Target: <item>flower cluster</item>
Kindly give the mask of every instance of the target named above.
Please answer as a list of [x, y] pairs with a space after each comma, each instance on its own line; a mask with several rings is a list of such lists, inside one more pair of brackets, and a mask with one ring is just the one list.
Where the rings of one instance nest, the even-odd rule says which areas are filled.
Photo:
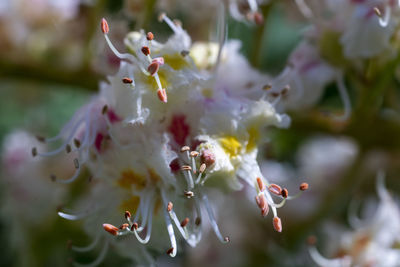
[[[177, 250], [176, 229], [189, 245], [194, 246], [201, 240], [201, 227], [205, 211], [216, 235], [221, 242], [226, 243], [230, 239], [221, 234], [208, 194], [210, 190], [228, 191], [241, 189], [244, 182], [253, 188], [255, 200], [262, 216], [267, 216], [271, 208], [273, 216], [272, 222], [276, 231], [282, 231], [282, 224], [277, 211], [286, 201], [299, 195], [290, 196], [286, 188], [270, 183], [260, 170], [257, 160], [258, 148], [263, 139], [263, 131], [267, 126], [288, 127], [290, 120], [287, 115], [277, 113], [273, 103], [268, 101], [268, 93], [265, 88], [268, 77], [252, 69], [244, 57], [239, 54], [240, 43], [233, 41], [224, 44], [223, 37], [220, 44], [191, 44], [191, 39], [179, 23], [171, 20], [164, 13], [158, 18], [169, 25], [174, 34], [164, 43], [157, 42], [152, 32], [130, 32], [124, 40], [129, 53], [120, 53], [113, 45], [108, 36], [110, 30], [105, 18], [101, 22], [101, 29], [110, 48], [121, 61], [119, 72], [101, 84], [101, 92], [81, 109], [56, 137], [41, 140], [46, 143], [61, 142], [59, 147], [49, 152], [43, 152], [36, 148], [31, 149], [34, 156], [50, 156], [64, 152], [74, 154], [75, 174], [68, 179], [54, 178], [58, 182], [69, 183], [77, 179], [84, 165], [88, 167], [95, 183], [91, 197], [93, 205], [81, 214], [58, 213], [61, 217], [72, 220], [87, 218], [89, 233], [99, 236], [97, 224], [102, 226], [105, 231], [115, 236], [133, 235], [141, 243], [145, 244], [150, 241], [153, 223], [163, 218], [170, 242], [167, 254], [175, 257]], [[300, 193], [308, 188], [308, 184], [302, 183], [299, 188]], [[119, 227], [114, 226], [124, 217], [126, 221]], [[217, 47], [216, 53], [202, 53]], [[211, 63], [204, 66], [201, 62]]]
[[376, 212], [372, 218], [361, 220], [353, 211], [350, 216], [349, 221], [354, 230], [351, 232], [342, 233], [340, 243], [336, 249], [336, 258], [332, 259], [327, 259], [320, 254], [314, 245], [316, 238], [310, 238], [311, 245], [309, 249], [310, 254], [314, 261], [320, 266], [398, 266], [400, 259], [400, 250], [397, 248], [400, 243], [400, 209], [384, 186], [383, 181], [383, 173], [378, 176], [377, 189], [380, 201], [376, 208]]

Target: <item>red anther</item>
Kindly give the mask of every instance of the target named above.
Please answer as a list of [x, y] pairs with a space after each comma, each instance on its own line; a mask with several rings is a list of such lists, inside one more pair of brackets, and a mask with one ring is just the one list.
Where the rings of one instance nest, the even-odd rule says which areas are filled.
[[299, 188], [301, 191], [304, 191], [308, 189], [309, 188], [309, 184], [307, 183], [302, 183]]
[[279, 196], [280, 194], [281, 196], [282, 190], [280, 186], [275, 184], [271, 184], [268, 188], [269, 191], [274, 194]]
[[170, 248], [165, 252], [169, 255], [172, 254], [174, 250], [174, 248], [172, 247]]
[[45, 142], [46, 141], [45, 137], [41, 136], [36, 136], [36, 139], [40, 142]]
[[271, 84], [268, 84], [264, 85], [262, 89], [267, 91], [268, 90], [272, 89], [272, 85]]
[[73, 141], [76, 148], [78, 148], [82, 145], [81, 144], [80, 140], [79, 140], [75, 138]]
[[103, 33], [104, 34], [108, 34], [109, 31], [109, 27], [107, 22], [104, 17], [103, 19], [102, 17], [101, 24], [101, 29]]
[[193, 197], [194, 195], [195, 194], [191, 191], [184, 191], [184, 195], [189, 198]]
[[190, 157], [197, 157], [199, 154], [199, 152], [195, 151], [191, 151], [190, 153]]
[[66, 152], [66, 153], [70, 153], [72, 150], [71, 146], [68, 144], [67, 144], [65, 148]]
[[158, 89], [157, 92], [158, 97], [160, 100], [161, 101], [165, 103], [167, 103], [167, 97], [166, 90], [164, 89]]
[[37, 156], [37, 148], [35, 147], [33, 147], [31, 152], [33, 157]]
[[163, 57], [156, 57], [158, 58], [154, 58], [152, 61], [152, 62], [156, 62], [160, 65], [164, 65], [165, 62]]
[[254, 22], [258, 25], [263, 25], [264, 23], [264, 19], [263, 15], [259, 12], [255, 12], [253, 15]]
[[146, 56], [150, 54], [150, 50], [149, 47], [145, 46], [144, 45], [141, 49], [142, 53]]
[[172, 202], [168, 202], [167, 206], [167, 210], [168, 212], [172, 211], [173, 207], [173, 203]]
[[189, 218], [186, 217], [181, 223], [181, 227], [185, 227], [189, 222]]
[[129, 224], [125, 223], [123, 224], [119, 227], [120, 230], [124, 230], [128, 228], [129, 226]]
[[110, 224], [103, 224], [103, 226], [104, 230], [111, 234], [115, 236], [118, 235], [118, 230], [120, 230], [116, 227]]
[[154, 38], [154, 34], [152, 32], [148, 32], [146, 35], [146, 39], [149, 41], [153, 40]]
[[125, 211], [125, 214], [124, 215], [126, 219], [131, 218], [131, 213], [129, 211]]
[[282, 232], [282, 226], [281, 219], [278, 217], [274, 217], [273, 219], [273, 223], [274, 229], [278, 232]]
[[264, 191], [265, 190], [265, 186], [261, 178], [259, 177], [256, 178], [258, 186], [260, 191]]
[[190, 150], [190, 147], [188, 146], [184, 146], [181, 148], [181, 152], [185, 152]]
[[200, 165], [199, 172], [202, 173], [204, 172], [206, 168], [206, 164], [204, 163], [203, 163]]
[[275, 98], [279, 96], [280, 94], [277, 92], [272, 92], [270, 95]]
[[287, 86], [286, 86], [282, 89], [281, 94], [283, 96], [287, 95], [288, 91], [289, 93], [290, 87], [288, 84]]
[[133, 82], [134, 81], [130, 78], [126, 77], [125, 76], [122, 80], [123, 83], [128, 84], [132, 84]]
[[284, 190], [283, 188], [281, 194], [283, 198], [287, 198], [288, 196], [288, 191], [285, 187]]
[[158, 72], [160, 64], [158, 62], [154, 61], [148, 66], [147, 71], [151, 74], [149, 75], [153, 76]]
[[215, 159], [215, 154], [209, 149], [204, 149], [206, 150], [202, 150], [201, 153], [200, 158], [201, 162], [206, 164], [206, 167], [208, 167], [215, 163], [216, 157]]
[[269, 207], [266, 199], [264, 195], [262, 193], [261, 195], [257, 195], [255, 198], [257, 204], [261, 211], [261, 215], [264, 217], [268, 214], [269, 210]]
[[181, 170], [183, 171], [187, 171], [185, 170], [190, 171], [192, 170], [191, 166], [187, 165], [183, 165], [182, 167], [181, 165]]
[[105, 115], [108, 111], [108, 106], [106, 105], [104, 105], [102, 109], [102, 114]]
[[138, 225], [135, 221], [135, 223], [133, 223], [131, 227], [131, 231], [137, 230], [138, 229]]

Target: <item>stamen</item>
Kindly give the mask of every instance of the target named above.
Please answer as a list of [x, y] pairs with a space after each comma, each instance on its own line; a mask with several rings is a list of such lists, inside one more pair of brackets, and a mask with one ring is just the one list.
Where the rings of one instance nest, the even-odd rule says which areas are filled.
[[226, 243], [229, 242], [229, 238], [227, 237], [223, 237], [220, 231], [215, 218], [211, 207], [208, 201], [208, 199], [206, 195], [203, 195], [202, 199], [208, 214], [211, 225], [215, 233], [218, 238], [222, 243]]
[[304, 0], [295, 0], [296, 3], [299, 8], [300, 12], [304, 15], [303, 16], [309, 19], [313, 17], [313, 13]]
[[160, 66], [163, 65], [164, 65], [165, 61], [163, 57], [159, 57], [152, 59], [152, 63], [155, 62], [159, 64]]
[[153, 61], [148, 67], [147, 70], [151, 76], [156, 76], [154, 75], [158, 72], [160, 64], [159, 66], [159, 63], [157, 61]]
[[38, 152], [37, 153], [37, 148], [35, 147], [33, 147], [31, 152], [33, 157], [37, 156]]
[[346, 120], [350, 117], [352, 109], [350, 100], [347, 89], [344, 82], [344, 78], [342, 73], [339, 73], [337, 76], [336, 81], [339, 93], [343, 103], [344, 109], [344, 114], [341, 116], [337, 117], [337, 120], [341, 121], [345, 121]]
[[111, 234], [115, 236], [119, 235], [118, 234], [119, 229], [116, 227], [110, 224], [105, 223], [104, 225], [103, 223], [103, 226], [104, 230]]
[[167, 209], [168, 212], [171, 212], [173, 208], [173, 203], [172, 202], [168, 202]]
[[254, 22], [258, 25], [263, 25], [264, 23], [264, 19], [263, 15], [259, 12], [254, 12], [253, 15]]
[[189, 55], [190, 52], [187, 50], [182, 50], [180, 53], [182, 57], [187, 57], [185, 56]]
[[120, 230], [124, 230], [129, 228], [129, 224], [127, 223], [122, 224], [119, 228]]
[[80, 165], [78, 160], [76, 157], [73, 161], [74, 163], [75, 169], [79, 169]]
[[157, 93], [159, 100], [163, 102], [163, 103], [167, 103], [167, 94], [165, 89], [159, 89], [158, 88]]
[[107, 22], [104, 17], [103, 19], [102, 17], [101, 24], [101, 29], [103, 33], [104, 34], [108, 34], [109, 32], [109, 27]]
[[181, 152], [189, 151], [190, 149], [190, 147], [188, 146], [184, 146], [181, 148]]
[[152, 32], [148, 32], [146, 35], [146, 39], [149, 41], [153, 40], [154, 38], [154, 34]]
[[128, 61], [135, 62], [136, 60], [136, 59], [133, 55], [129, 54], [121, 54], [114, 46], [108, 36], [109, 31], [109, 27], [107, 21], [103, 18], [101, 21], [101, 29], [103, 33], [107, 43], [109, 47], [116, 56], [121, 59], [130, 60]]
[[150, 51], [149, 47], [145, 46], [144, 45], [141, 49], [142, 53], [146, 56], [150, 55]]
[[174, 248], [172, 247], [170, 248], [166, 251], [167, 254], [170, 255], [174, 252]]
[[204, 163], [203, 162], [200, 166], [199, 171], [200, 174], [204, 172], [206, 168], [206, 164]]
[[133, 231], [138, 229], [138, 223], [135, 222], [132, 224], [131, 231]]
[[172, 246], [171, 248], [167, 250], [167, 254], [171, 256], [171, 257], [175, 257], [176, 253], [177, 252], [175, 248], [177, 247], [176, 240], [173, 228], [168, 212], [165, 209], [164, 212], [164, 216], [167, 227], [167, 230], [170, 238], [171, 246]]
[[187, 171], [191, 171], [192, 170], [191, 166], [185, 165], [184, 165], [180, 168], [183, 170]]
[[189, 222], [189, 218], [187, 216], [181, 223], [181, 227], [185, 227]]
[[127, 220], [131, 218], [131, 213], [129, 211], [125, 211], [125, 214], [124, 215]]
[[282, 232], [282, 226], [281, 219], [278, 217], [274, 217], [273, 219], [273, 223], [274, 229], [278, 232]]
[[193, 197], [194, 195], [195, 194], [191, 191], [184, 191], [184, 195], [189, 198]]
[[281, 193], [282, 197], [286, 199], [288, 196], [288, 190], [285, 188], [283, 188]]
[[79, 149], [79, 148], [81, 145], [81, 144], [80, 140], [79, 140], [75, 138], [74, 138], [73, 142], [74, 142], [75, 147]]
[[268, 188], [269, 191], [274, 194], [280, 196], [282, 194], [282, 190], [280, 186], [275, 184], [270, 184], [270, 186]]
[[269, 207], [267, 203], [267, 201], [264, 195], [263, 194], [255, 196], [256, 202], [261, 211], [261, 215], [264, 217], [268, 215], [269, 211]]
[[126, 77], [125, 76], [122, 80], [123, 83], [126, 84], [132, 84], [133, 82], [134, 81], [130, 78]]
[[198, 216], [195, 220], [195, 225], [198, 226], [201, 224], [201, 218], [199, 217]]
[[81, 253], [88, 252], [94, 249], [98, 242], [99, 242], [101, 234], [97, 234], [95, 238], [89, 245], [82, 247], [75, 246], [71, 246], [71, 248], [73, 251]]
[[99, 266], [104, 259], [108, 251], [109, 242], [107, 241], [103, 243], [105, 244], [104, 245], [100, 253], [96, 259], [92, 262], [88, 264], [80, 264], [76, 262], [73, 263], [73, 266], [80, 267], [94, 267]]
[[72, 150], [71, 146], [68, 144], [65, 146], [66, 153], [70, 153]]
[[102, 109], [102, 114], [105, 115], [108, 111], [108, 105], [104, 105]]
[[381, 13], [381, 16], [378, 16], [380, 25], [383, 27], [387, 27], [389, 23], [391, 14], [391, 8], [389, 4], [385, 5], [385, 12], [383, 18]]
[[305, 191], [308, 190], [309, 186], [309, 184], [307, 183], [302, 183], [299, 188], [301, 191]]
[[167, 17], [165, 13], [161, 13], [158, 18], [159, 21], [162, 22], [160, 21], [165, 21], [167, 24], [174, 32], [176, 34], [180, 33], [182, 30], [181, 28], [177, 27], [177, 25], [171, 21], [171, 19]]
[[381, 18], [382, 16], [382, 14], [378, 7], [374, 7], [373, 9], [376, 15]]
[[36, 138], [38, 141], [43, 143], [47, 141], [46, 140], [45, 137], [41, 136], [36, 136]]
[[261, 178], [259, 177], [256, 178], [258, 186], [258, 187], [260, 191], [264, 191], [265, 190], [265, 186]]

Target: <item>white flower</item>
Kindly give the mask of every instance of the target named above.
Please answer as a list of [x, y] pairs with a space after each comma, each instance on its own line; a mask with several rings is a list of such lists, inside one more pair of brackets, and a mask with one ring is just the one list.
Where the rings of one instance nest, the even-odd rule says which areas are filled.
[[[221, 56], [215, 63], [216, 72], [198, 68], [192, 55], [190, 38], [180, 25], [172, 21], [163, 13], [160, 19], [165, 21], [175, 33], [165, 44], [155, 42], [153, 33], [137, 32], [129, 34], [124, 42], [131, 53], [122, 54], [115, 49], [108, 36], [109, 27], [106, 21], [102, 20], [101, 27], [107, 42], [114, 53], [123, 61], [117, 74], [108, 78], [108, 83], [101, 84], [101, 92], [85, 107], [80, 110], [58, 136], [47, 141], [64, 140], [59, 148], [51, 152], [43, 153], [38, 148], [34, 148], [38, 155], [47, 156], [72, 150], [78, 155], [74, 160], [77, 172], [69, 179], [56, 179], [60, 182], [69, 183], [76, 179], [83, 165], [87, 165], [100, 190], [93, 193], [94, 202], [89, 196], [82, 204], [93, 203], [85, 212], [76, 214], [60, 212], [60, 216], [73, 220], [87, 217], [90, 222], [88, 232], [95, 236], [102, 223], [107, 232], [116, 236], [134, 235], [140, 243], [147, 244], [153, 232], [161, 229], [152, 225], [161, 219], [166, 226], [171, 245], [166, 253], [175, 257], [177, 250], [176, 230], [193, 248], [200, 241], [204, 210], [207, 214], [212, 228], [221, 242], [228, 242], [229, 238], [221, 235], [207, 192], [213, 187], [222, 191], [237, 190], [242, 187], [239, 178], [252, 186], [261, 215], [266, 216], [270, 206], [273, 212], [273, 225], [278, 232], [283, 230], [276, 209], [283, 206], [289, 196], [287, 190], [269, 182], [261, 173], [256, 159], [258, 146], [262, 141], [262, 131], [268, 126], [288, 127], [290, 121], [287, 115], [277, 113], [272, 104], [266, 100], [266, 92], [261, 87], [267, 77], [253, 70], [239, 53], [237, 43], [227, 45], [227, 50], [217, 52]], [[244, 83], [230, 84], [231, 80], [224, 77], [226, 69], [235, 73], [242, 72], [246, 78]], [[126, 223], [117, 228], [113, 225], [125, 210]], [[153, 245], [157, 250], [166, 245], [162, 241], [161, 245]], [[282, 201], [278, 204], [274, 203], [272, 195]]]
[[343, 256], [335, 259], [327, 259], [320, 255], [314, 246], [310, 246], [310, 253], [315, 262], [321, 266], [384, 266], [391, 267], [398, 266], [400, 259], [400, 250], [396, 247], [400, 241], [400, 209], [384, 186], [383, 181], [383, 174], [379, 174], [378, 178], [377, 187], [379, 198], [379, 202], [376, 208], [375, 214], [370, 218], [363, 220], [359, 219], [355, 214], [351, 214], [350, 222], [354, 229], [354, 231], [342, 233], [341, 238], [340, 247], [336, 249]]

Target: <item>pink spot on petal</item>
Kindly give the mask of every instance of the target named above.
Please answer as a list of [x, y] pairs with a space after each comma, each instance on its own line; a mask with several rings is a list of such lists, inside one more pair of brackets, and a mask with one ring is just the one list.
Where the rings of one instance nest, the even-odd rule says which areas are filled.
[[95, 146], [98, 152], [102, 151], [101, 150], [102, 142], [104, 139], [104, 135], [101, 133], [97, 133], [94, 144], [95, 144]]
[[174, 140], [178, 145], [183, 146], [184, 146], [186, 142], [186, 138], [189, 136], [190, 130], [190, 126], [185, 122], [185, 118], [187, 118], [183, 115], [174, 115], [171, 122], [170, 127], [169, 125], [168, 130], [172, 135]]
[[109, 109], [107, 113], [108, 118], [111, 123], [115, 123], [121, 121], [122, 119], [116, 114], [114, 110], [110, 109]]
[[180, 170], [180, 166], [178, 158], [174, 159], [170, 164], [171, 165], [169, 165], [172, 172], [176, 172]]

